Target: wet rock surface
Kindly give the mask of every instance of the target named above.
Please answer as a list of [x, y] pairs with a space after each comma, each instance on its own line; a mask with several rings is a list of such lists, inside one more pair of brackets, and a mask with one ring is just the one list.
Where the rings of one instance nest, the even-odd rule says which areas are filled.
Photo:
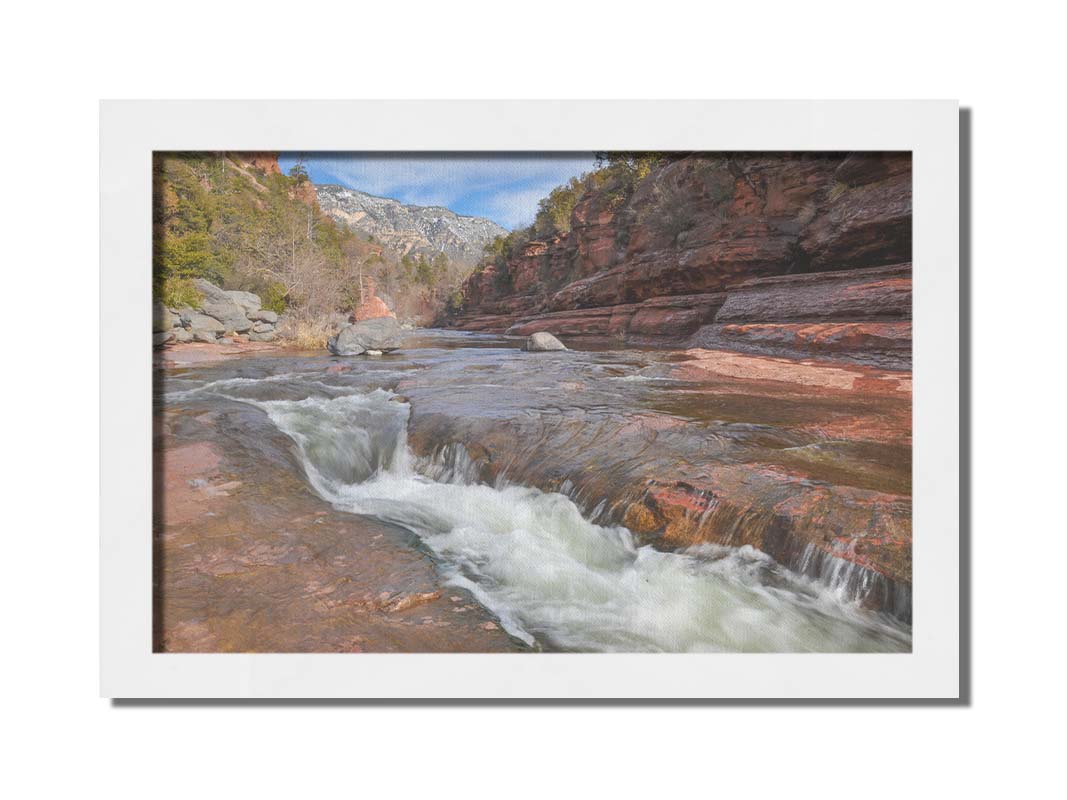
[[411, 442], [416, 451], [426, 452], [448, 441], [464, 444], [489, 481], [500, 475], [548, 490], [562, 489], [587, 500], [590, 513], [603, 501], [599, 519], [624, 524], [669, 548], [706, 542], [738, 546], [750, 544], [795, 569], [823, 567], [812, 551], [858, 568], [842, 579], [855, 581], [857, 596], [870, 606], [909, 618], [911, 574], [911, 373], [698, 349], [675, 353], [624, 351], [588, 354], [540, 373], [509, 361], [435, 373], [430, 392], [422, 375], [397, 384], [412, 401]]
[[334, 510], [309, 490], [289, 451], [291, 443], [254, 410], [237, 404], [222, 409], [193, 401], [175, 404], [157, 414], [154, 546], [154, 651], [164, 652], [510, 652], [528, 649], [502, 631], [466, 590], [443, 586], [433, 562], [410, 533], [391, 525]]

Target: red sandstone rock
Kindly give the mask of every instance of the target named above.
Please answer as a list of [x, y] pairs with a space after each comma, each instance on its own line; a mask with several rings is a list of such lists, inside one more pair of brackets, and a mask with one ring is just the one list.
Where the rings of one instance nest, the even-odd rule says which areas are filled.
[[862, 363], [867, 363], [892, 369], [907, 369], [910, 364], [912, 338], [910, 322], [827, 322], [829, 323], [746, 324], [709, 325], [703, 328], [690, 339], [690, 346], [723, 348], [742, 351], [825, 357], [840, 356]]
[[386, 317], [395, 318], [395, 314], [382, 299], [376, 296], [374, 279], [366, 276], [363, 280], [363, 300], [350, 315], [349, 321], [354, 323], [365, 320]]
[[278, 162], [278, 153], [274, 152], [231, 152], [229, 155], [242, 165], [251, 168], [262, 171], [268, 174], [281, 174], [281, 170]]
[[778, 468], [728, 464], [708, 470], [699, 483], [651, 481], [643, 500], [628, 506], [622, 522], [636, 532], [659, 537], [672, 548], [708, 542], [738, 547], [748, 544], [796, 570], [814, 576], [827, 566], [834, 571], [833, 560], [840, 560], [857, 567], [850, 577], [862, 585], [852, 588], [865, 605], [909, 618], [912, 575], [911, 544], [911, 504], [907, 498], [868, 490], [820, 485]]
[[[505, 329], [509, 335], [527, 335], [539, 331], [571, 335], [607, 336], [632, 340], [643, 338], [680, 342], [713, 318], [725, 296], [718, 294], [701, 294], [654, 298], [640, 303], [569, 311], [549, 312], [520, 319]], [[468, 321], [467, 326], [477, 325], [479, 330], [502, 330], [510, 317], [500, 316]]]
[[894, 322], [876, 323], [837, 323], [728, 325], [722, 326], [722, 333], [727, 336], [748, 336], [758, 340], [801, 344], [816, 350], [823, 349], [831, 350], [839, 348], [858, 349], [869, 346], [878, 347], [903, 343], [909, 347], [911, 342], [911, 322]]
[[791, 275], [754, 279], [743, 283], [731, 290], [714, 320], [718, 323], [736, 322], [740, 323], [843, 320], [910, 319], [912, 294], [911, 264], [844, 271]]

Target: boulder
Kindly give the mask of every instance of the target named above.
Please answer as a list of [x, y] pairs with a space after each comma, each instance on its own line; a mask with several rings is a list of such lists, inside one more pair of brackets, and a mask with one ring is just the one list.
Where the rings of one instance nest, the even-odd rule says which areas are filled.
[[153, 336], [153, 346], [158, 347], [174, 338], [174, 332], [170, 330], [154, 333]]
[[195, 328], [191, 330], [192, 341], [196, 342], [215, 343], [218, 334], [214, 331], [199, 328]]
[[248, 341], [253, 342], [273, 342], [276, 338], [276, 333], [272, 331], [259, 333], [254, 331], [247, 335]]
[[379, 317], [374, 319], [364, 320], [344, 327], [327, 341], [327, 347], [333, 354], [344, 356], [363, 354], [370, 350], [386, 352], [398, 349], [401, 345], [401, 328], [394, 317]]
[[213, 317], [188, 309], [184, 309], [181, 315], [182, 326], [193, 331], [201, 331], [219, 333], [225, 332], [226, 328], [224, 324]]
[[173, 329], [173, 340], [178, 343], [183, 343], [190, 342], [194, 339], [192, 333], [188, 330], [179, 326], [178, 328]]
[[532, 352], [553, 351], [561, 351], [569, 349], [559, 341], [556, 337], [549, 333], [541, 331], [534, 333], [528, 337], [525, 345], [525, 349]]
[[246, 313], [246, 315], [250, 320], [259, 321], [275, 324], [278, 322], [278, 314], [272, 311], [265, 309], [257, 309]]
[[256, 333], [266, 333], [274, 331], [274, 325], [269, 323], [263, 322], [256, 322], [252, 327], [252, 331]]
[[252, 329], [252, 323], [246, 316], [243, 308], [239, 305], [230, 301], [224, 302], [205, 301], [202, 305], [203, 313], [218, 320], [224, 327], [225, 331], [244, 332]]
[[198, 278], [193, 281], [195, 287], [202, 297], [204, 302], [221, 303], [234, 303], [233, 299], [229, 295], [229, 293], [206, 280], [202, 278]]
[[224, 292], [231, 301], [242, 308], [246, 315], [259, 311], [262, 305], [260, 297], [254, 293], [243, 291], [232, 290]]

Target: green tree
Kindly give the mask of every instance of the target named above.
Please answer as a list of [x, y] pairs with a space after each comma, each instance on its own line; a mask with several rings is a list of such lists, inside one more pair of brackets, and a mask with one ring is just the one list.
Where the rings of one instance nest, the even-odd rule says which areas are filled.
[[400, 280], [403, 283], [409, 283], [413, 282], [415, 274], [415, 262], [410, 255], [405, 254], [401, 259], [399, 264]]
[[435, 284], [441, 284], [447, 277], [450, 264], [447, 255], [443, 252], [438, 252], [434, 257], [431, 264], [433, 280]]
[[571, 226], [571, 219], [574, 208], [585, 190], [584, 179], [575, 177], [571, 179], [568, 183], [555, 188], [544, 198], [539, 203], [539, 207], [534, 224], [534, 230], [538, 236], [546, 237], [569, 233]]
[[309, 175], [301, 157], [288, 172], [289, 177], [299, 184], [309, 180]]
[[425, 254], [420, 254], [416, 262], [415, 269], [415, 278], [416, 282], [424, 286], [431, 287], [434, 283], [434, 275], [431, 263]]

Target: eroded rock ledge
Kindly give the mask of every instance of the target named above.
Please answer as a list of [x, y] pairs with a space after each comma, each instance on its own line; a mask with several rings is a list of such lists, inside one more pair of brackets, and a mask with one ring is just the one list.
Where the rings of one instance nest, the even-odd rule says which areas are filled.
[[655, 545], [671, 550], [705, 542], [758, 548], [789, 568], [825, 583], [870, 607], [910, 621], [911, 597], [910, 374], [861, 366], [807, 362], [694, 348], [685, 353], [685, 360], [665, 363], [656, 375], [684, 383], [685, 391], [650, 391], [639, 405], [618, 410], [598, 403], [599, 386], [579, 381], [565, 384], [566, 396], [523, 393], [523, 399], [482, 409], [463, 400], [478, 389], [461, 375], [456, 385], [426, 393], [414, 379], [397, 387], [411, 398], [413, 410], [409, 433], [411, 447], [424, 456], [459, 444], [487, 482], [503, 478], [545, 490], [566, 492], [598, 523], [624, 524]]

